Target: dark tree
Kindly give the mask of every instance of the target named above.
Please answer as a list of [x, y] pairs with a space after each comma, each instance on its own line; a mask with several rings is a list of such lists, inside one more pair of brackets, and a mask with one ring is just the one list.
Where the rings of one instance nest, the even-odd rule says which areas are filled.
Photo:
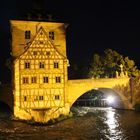
[[[120, 73], [123, 72], [124, 74], [128, 73], [126, 74], [130, 77], [134, 77], [139, 76], [140, 72], [135, 64], [134, 60], [129, 59], [129, 57], [125, 57], [117, 52], [113, 50], [109, 49], [106, 49], [103, 55], [95, 54], [93, 55], [93, 59], [91, 61], [89, 69], [88, 76], [91, 78], [97, 78], [102, 77], [100, 78], [110, 77], [114, 77], [116, 76], [116, 72]], [[121, 70], [120, 65], [122, 65], [123, 69], [123, 71]]]

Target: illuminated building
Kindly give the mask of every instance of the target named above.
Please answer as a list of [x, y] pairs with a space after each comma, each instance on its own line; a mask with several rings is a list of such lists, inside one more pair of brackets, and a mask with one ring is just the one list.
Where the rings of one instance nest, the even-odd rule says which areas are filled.
[[12, 47], [13, 67], [13, 84], [14, 106], [14, 115], [22, 119], [32, 119], [36, 121], [47, 122], [51, 118], [56, 118], [61, 114], [65, 114], [63, 108], [65, 107], [66, 97], [66, 86], [68, 74], [67, 73], [68, 62], [66, 52], [66, 32], [65, 34], [66, 24], [64, 23], [50, 22], [28, 21], [15, 20], [11, 20], [10, 23], [11, 27], [12, 41]]

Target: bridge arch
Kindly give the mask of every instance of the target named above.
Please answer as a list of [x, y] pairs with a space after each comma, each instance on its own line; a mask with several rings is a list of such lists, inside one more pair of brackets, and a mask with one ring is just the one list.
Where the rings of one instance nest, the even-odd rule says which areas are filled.
[[116, 86], [124, 86], [128, 85], [129, 81], [129, 78], [106, 78], [104, 79], [91, 79], [75, 80], [69, 80], [68, 83], [67, 91], [68, 95], [67, 97], [68, 103], [69, 103], [71, 107], [75, 101], [82, 95], [87, 92], [93, 89], [105, 89], [103, 88], [109, 89], [115, 92], [116, 92], [117, 95], [118, 93], [118, 97], [120, 97], [122, 101], [123, 105], [122, 107], [121, 105], [121, 109], [132, 109], [132, 106], [128, 100], [129, 99], [126, 99], [123, 95], [118, 92], [113, 90]]
[[[96, 102], [98, 101], [102, 101], [103, 104], [104, 102], [103, 106], [107, 106], [111, 106], [115, 108], [124, 108], [124, 102], [122, 98], [119, 94], [119, 93], [113, 90], [114, 89], [104, 88], [96, 88], [94, 89], [93, 89], [89, 91], [88, 91], [85, 93], [81, 94], [81, 96], [77, 98], [75, 102], [71, 105], [71, 107], [75, 105], [77, 105], [77, 103], [87, 102], [86, 103], [86, 105], [89, 105], [89, 101], [91, 103], [92, 100], [92, 106], [94, 102], [94, 105], [95, 105], [95, 103], [99, 103], [99, 104], [96, 104], [96, 105], [99, 106], [97, 105], [101, 106], [103, 105], [99, 105], [102, 102]], [[110, 101], [112, 98], [112, 102]], [[125, 97], [124, 98], [127, 100]]]

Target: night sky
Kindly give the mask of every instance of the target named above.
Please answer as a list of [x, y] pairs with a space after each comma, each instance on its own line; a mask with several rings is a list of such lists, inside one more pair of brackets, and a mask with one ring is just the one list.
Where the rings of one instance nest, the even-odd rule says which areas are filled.
[[[139, 4], [133, 1], [111, 0], [113, 1], [97, 0], [96, 2], [92, 1], [78, 0], [71, 1], [73, 0], [44, 0], [43, 8], [46, 12], [46, 16], [47, 18], [47, 13], [52, 15], [54, 19], [60, 22], [65, 22], [69, 24], [67, 31], [67, 55], [71, 65], [75, 63], [79, 65], [83, 65], [88, 64], [91, 58], [94, 53], [103, 53], [104, 50], [108, 48], [114, 49], [125, 56], [129, 56], [129, 58], [134, 60], [139, 67], [140, 65], [140, 11]], [[0, 80], [3, 82], [9, 80], [9, 74], [10, 76], [9, 70], [6, 69], [5, 64], [7, 58], [10, 57], [10, 53], [9, 36], [10, 38], [9, 20], [18, 18], [25, 14], [32, 9], [33, 6], [32, 1], [34, 0], [2, 0], [0, 7], [0, 45], [1, 49], [0, 54]]]

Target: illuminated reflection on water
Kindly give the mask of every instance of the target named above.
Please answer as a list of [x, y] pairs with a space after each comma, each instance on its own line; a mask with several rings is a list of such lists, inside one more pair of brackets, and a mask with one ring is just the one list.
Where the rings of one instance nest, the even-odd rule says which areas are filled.
[[[87, 120], [95, 118], [94, 119], [94, 127], [96, 134], [96, 138], [100, 140], [100, 139], [104, 140], [139, 140], [140, 134], [139, 129], [140, 131], [140, 113], [137, 113], [133, 111], [127, 110], [118, 110], [110, 108], [95, 108], [81, 107], [78, 111], [76, 110], [78, 112], [78, 116], [82, 116], [84, 120], [85, 117], [89, 118]], [[90, 123], [92, 123], [91, 121]]]
[[107, 111], [106, 119], [108, 119], [104, 122], [108, 125], [109, 137], [107, 134], [106, 137], [111, 140], [114, 139], [123, 139], [123, 136], [122, 138], [123, 134], [121, 130], [120, 128], [119, 130], [119, 123], [117, 119], [118, 119], [116, 115], [115, 110], [112, 109], [111, 111], [111, 109]]
[[3, 118], [1, 112], [0, 115], [0, 140], [38, 140], [42, 139], [47, 140], [139, 140], [140, 136], [140, 114], [138, 114], [132, 111], [117, 110], [110, 108], [97, 108], [82, 107], [78, 108], [73, 108], [73, 112], [75, 112], [75, 116], [74, 117], [58, 123], [48, 126], [38, 126], [26, 124], [27, 123], [17, 122], [12, 121]]

